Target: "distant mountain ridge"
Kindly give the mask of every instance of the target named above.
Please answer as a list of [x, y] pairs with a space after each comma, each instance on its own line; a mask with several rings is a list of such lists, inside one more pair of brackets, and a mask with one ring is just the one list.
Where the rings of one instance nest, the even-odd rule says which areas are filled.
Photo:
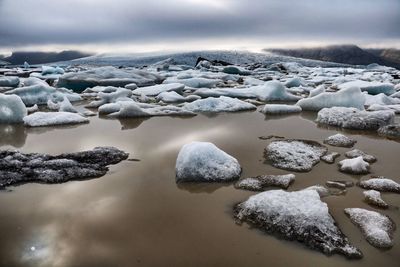
[[26, 61], [30, 64], [43, 64], [62, 61], [71, 60], [91, 56], [92, 54], [75, 51], [63, 51], [61, 52], [13, 52], [11, 56], [2, 58], [2, 60], [6, 61], [14, 65], [18, 65], [22, 64]]
[[312, 48], [284, 49], [264, 49], [264, 51], [286, 56], [290, 56], [299, 58], [325, 61], [356, 65], [366, 65], [376, 63], [376, 64], [388, 66], [400, 69], [400, 50], [392, 49], [363, 49], [355, 45], [333, 45], [329, 46]]

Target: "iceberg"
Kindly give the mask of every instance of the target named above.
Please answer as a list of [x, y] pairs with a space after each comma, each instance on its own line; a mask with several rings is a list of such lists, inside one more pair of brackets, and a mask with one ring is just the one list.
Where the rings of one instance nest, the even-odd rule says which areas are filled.
[[20, 81], [21, 80], [17, 77], [9, 76], [3, 76], [5, 77], [0, 77], [0, 87], [17, 87], [19, 85]]
[[185, 104], [183, 107], [185, 109], [194, 112], [232, 112], [241, 111], [252, 110], [256, 109], [256, 106], [238, 99], [234, 98], [226, 97], [222, 96], [218, 98], [211, 97], [204, 99], [200, 99], [190, 103]]
[[298, 113], [302, 111], [302, 108], [299, 106], [294, 105], [276, 104], [267, 104], [262, 108], [261, 112], [265, 114], [274, 115], [278, 115], [294, 113]]
[[370, 82], [361, 80], [354, 80], [356, 81], [351, 81], [340, 84], [338, 87], [340, 90], [347, 89], [353, 87], [357, 87], [371, 95], [376, 95], [382, 93], [386, 95], [390, 95], [394, 93], [395, 93], [394, 85], [391, 83], [387, 83], [375, 81]]
[[23, 122], [23, 118], [27, 115], [27, 110], [25, 105], [19, 96], [13, 95], [8, 95], [0, 94], [0, 124], [4, 124], [21, 123]]
[[80, 115], [75, 113], [65, 112], [36, 112], [23, 118], [24, 123], [26, 126], [35, 127], [49, 126], [68, 125], [73, 124], [88, 123], [90, 120]]
[[185, 88], [185, 84], [175, 83], [171, 83], [169, 84], [161, 84], [152, 86], [144, 87], [139, 88], [132, 91], [134, 95], [156, 96], [164, 92], [169, 92], [173, 91], [175, 92], [182, 93], [183, 89]]

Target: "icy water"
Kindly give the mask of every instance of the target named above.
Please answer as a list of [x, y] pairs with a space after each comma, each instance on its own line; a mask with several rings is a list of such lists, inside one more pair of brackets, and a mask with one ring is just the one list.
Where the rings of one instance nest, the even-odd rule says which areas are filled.
[[[259, 140], [258, 136], [278, 135], [290, 138], [300, 138], [321, 141], [338, 130], [320, 128], [314, 123], [315, 113], [280, 117], [266, 117], [258, 111], [211, 116], [199, 115], [192, 118], [180, 118], [162, 117], [145, 120], [131, 119], [123, 121], [91, 118], [90, 124], [73, 127], [30, 129], [0, 126], [0, 149], [17, 148], [25, 152], [60, 153], [91, 149], [96, 146], [114, 146], [130, 153], [130, 157], [141, 161], [125, 161], [111, 167], [110, 172], [102, 178], [83, 181], [75, 181], [57, 185], [29, 184], [11, 188], [10, 192], [0, 191], [0, 267], [25, 266], [85, 267], [132, 266], [239, 266], [243, 267], [274, 266], [394, 266], [400, 266], [400, 229], [395, 234], [395, 246], [390, 250], [379, 250], [368, 244], [357, 227], [352, 224], [342, 210], [347, 207], [359, 207], [375, 210], [363, 202], [362, 191], [359, 187], [351, 187], [345, 196], [331, 196], [323, 199], [329, 206], [331, 213], [351, 242], [363, 251], [364, 259], [350, 261], [339, 255], [329, 257], [305, 247], [301, 243], [282, 240], [245, 225], [236, 225], [232, 217], [232, 207], [254, 193], [235, 189], [231, 184], [213, 184], [179, 185], [175, 183], [175, 161], [181, 145], [194, 140], [212, 142], [239, 160], [243, 169], [243, 176], [288, 173], [263, 163], [263, 149], [271, 140]], [[378, 162], [372, 165], [372, 174], [383, 175], [399, 181], [400, 177], [400, 143], [383, 139], [374, 135], [355, 132], [345, 132], [358, 141], [355, 147], [377, 156]], [[356, 181], [361, 177], [339, 173], [335, 164], [331, 165], [321, 162], [309, 173], [296, 174], [296, 180], [289, 190], [296, 190], [332, 179], [342, 179]], [[380, 210], [400, 224], [400, 195], [384, 193], [383, 198], [392, 205], [389, 210]], [[331, 147], [330, 150], [344, 153], [347, 149]]]

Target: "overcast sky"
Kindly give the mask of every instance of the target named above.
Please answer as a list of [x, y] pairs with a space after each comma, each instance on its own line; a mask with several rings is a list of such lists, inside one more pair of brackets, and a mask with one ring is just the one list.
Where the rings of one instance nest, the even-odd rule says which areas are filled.
[[333, 43], [354, 43], [366, 46], [400, 46], [400, 0], [61, 0], [0, 0], [0, 51], [43, 49], [80, 49], [96, 51], [112, 51], [116, 49], [130, 51], [212, 49], [248, 49], [277, 46], [303, 46]]

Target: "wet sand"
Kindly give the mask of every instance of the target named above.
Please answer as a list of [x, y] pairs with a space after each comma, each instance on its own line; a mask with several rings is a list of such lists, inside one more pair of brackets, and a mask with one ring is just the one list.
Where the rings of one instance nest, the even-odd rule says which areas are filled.
[[[192, 118], [178, 118], [162, 117], [143, 120], [133, 119], [119, 121], [92, 117], [90, 124], [70, 127], [30, 129], [22, 127], [0, 126], [0, 149], [19, 149], [25, 152], [38, 152], [55, 154], [90, 149], [96, 146], [114, 146], [130, 153], [130, 157], [141, 161], [126, 161], [111, 167], [110, 172], [102, 178], [84, 181], [75, 181], [57, 185], [29, 184], [10, 188], [10, 192], [0, 190], [0, 266], [66, 266], [102, 267], [111, 266], [227, 266], [255, 267], [262, 266], [398, 266], [400, 259], [400, 229], [395, 234], [395, 246], [389, 250], [379, 250], [368, 244], [357, 227], [352, 224], [342, 210], [347, 207], [358, 207], [377, 210], [363, 202], [362, 189], [357, 187], [349, 188], [345, 196], [331, 196], [323, 199], [329, 206], [331, 213], [352, 243], [363, 251], [364, 259], [350, 261], [339, 255], [329, 257], [305, 247], [301, 243], [282, 240], [245, 225], [236, 225], [232, 216], [232, 206], [255, 193], [235, 189], [232, 184], [175, 184], [175, 161], [181, 145], [191, 141], [210, 141], [239, 160], [243, 169], [242, 177], [264, 174], [283, 174], [288, 173], [264, 163], [263, 149], [272, 140], [259, 140], [259, 136], [276, 135], [292, 138], [312, 139], [320, 141], [339, 130], [318, 127], [314, 122], [315, 114], [311, 113], [290, 116], [268, 117], [256, 111], [212, 116], [199, 115]], [[383, 175], [400, 182], [400, 143], [384, 139], [372, 134], [347, 131], [345, 133], [358, 141], [355, 147], [376, 156], [379, 160], [371, 166], [372, 175]], [[315, 184], [323, 184], [328, 180], [350, 180], [355, 182], [363, 176], [352, 176], [338, 172], [336, 164], [331, 165], [321, 162], [310, 173], [296, 173], [296, 180], [289, 190], [296, 190]], [[378, 210], [390, 216], [396, 223], [400, 224], [400, 195], [383, 193], [383, 198], [392, 206], [387, 210]], [[331, 151], [336, 151], [342, 154], [338, 161], [348, 149], [329, 147]]]

